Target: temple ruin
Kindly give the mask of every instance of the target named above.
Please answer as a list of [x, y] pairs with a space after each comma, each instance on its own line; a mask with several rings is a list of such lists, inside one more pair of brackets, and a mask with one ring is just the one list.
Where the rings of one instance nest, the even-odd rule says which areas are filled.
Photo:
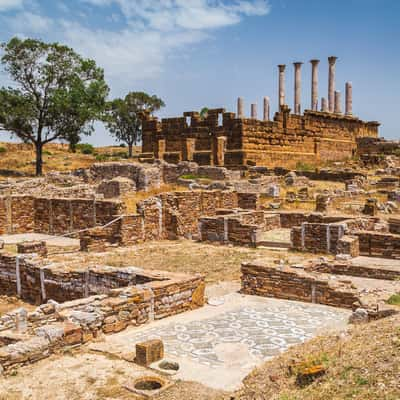
[[257, 118], [257, 104], [251, 104], [251, 118], [245, 116], [243, 97], [238, 99], [236, 113], [228, 112], [223, 108], [209, 110], [204, 120], [197, 111], [185, 112], [182, 117], [157, 119], [148, 114], [143, 122], [143, 142], [141, 160], [160, 159], [172, 163], [183, 161], [193, 161], [201, 165], [212, 165], [236, 168], [255, 165], [272, 167], [276, 166], [295, 168], [297, 163], [305, 163], [317, 166], [323, 161], [338, 161], [348, 159], [355, 155], [357, 150], [357, 140], [361, 138], [377, 138], [379, 123], [375, 121], [364, 122], [353, 114], [352, 89], [351, 81], [345, 83], [345, 113], [342, 112], [342, 104], [341, 93], [335, 89], [335, 69], [337, 57], [329, 57], [328, 100], [321, 98], [321, 107], [318, 111], [318, 70], [319, 60], [314, 59], [310, 61], [312, 68], [311, 101], [310, 108], [302, 112], [301, 97], [301, 62], [294, 62], [294, 101], [293, 112], [286, 103], [285, 80], [286, 65], [279, 65], [279, 110], [270, 121], [270, 100], [267, 96], [263, 100], [263, 120]]

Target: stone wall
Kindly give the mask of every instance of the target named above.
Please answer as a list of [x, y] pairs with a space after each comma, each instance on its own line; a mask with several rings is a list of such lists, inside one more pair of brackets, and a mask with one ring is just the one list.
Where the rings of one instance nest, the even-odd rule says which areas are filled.
[[398, 281], [400, 278], [400, 270], [393, 266], [393, 267], [386, 266], [384, 267], [378, 267], [374, 265], [364, 265], [360, 260], [360, 263], [357, 263], [349, 261], [346, 262], [342, 261], [332, 261], [334, 262], [329, 262], [317, 264], [311, 267], [311, 271], [333, 274], [340, 275], [344, 275], [368, 278], [372, 279], [393, 280]]
[[365, 256], [388, 258], [400, 259], [400, 235], [398, 234], [385, 233], [370, 231], [356, 231], [351, 233], [359, 238], [359, 243], [360, 255]]
[[124, 207], [121, 201], [113, 200], [106, 200], [59, 198], [37, 198], [29, 196], [9, 196], [0, 198], [0, 234], [13, 233], [22, 233], [33, 232], [49, 234], [63, 234], [99, 225], [103, 225], [109, 222], [124, 211]]
[[212, 217], [204, 217], [199, 219], [198, 227], [199, 231], [199, 241], [217, 242], [226, 244], [230, 243], [238, 245], [255, 246], [261, 239], [262, 233], [269, 230], [280, 228], [280, 221], [279, 214], [267, 214], [262, 211], [258, 211], [246, 212], [239, 210], [235, 213], [225, 214]]
[[188, 191], [163, 193], [157, 196], [149, 198], [137, 204], [137, 214], [121, 216], [120, 220], [105, 229], [92, 229], [81, 234], [81, 249], [86, 251], [90, 250], [101, 251], [112, 244], [129, 245], [143, 241], [168, 239], [172, 240], [183, 237], [196, 239], [199, 233], [198, 222], [201, 217], [208, 216], [215, 216], [220, 209], [232, 209], [240, 207], [249, 209], [253, 207], [257, 209], [259, 205], [259, 194], [249, 193], [239, 193], [232, 191]]
[[[152, 320], [162, 318], [200, 307], [204, 304], [204, 277], [167, 273], [160, 271], [144, 271], [138, 268], [128, 268], [120, 269], [108, 267], [97, 267], [82, 271], [73, 272], [64, 270], [50, 271], [46, 269], [44, 284], [47, 292], [55, 295], [58, 290], [66, 296], [78, 299], [59, 304], [53, 300], [43, 304], [32, 312], [28, 313], [23, 324], [16, 322], [23, 314], [20, 309], [0, 316], [0, 331], [11, 329], [21, 329], [21, 325], [25, 325], [23, 340], [0, 346], [0, 368], [8, 371], [46, 357], [63, 347], [83, 344], [105, 333], [119, 332], [129, 326], [137, 326]], [[91, 296], [92, 293], [103, 293]], [[133, 286], [139, 283], [143, 286]], [[32, 275], [33, 280], [38, 277]]]
[[273, 121], [264, 121], [242, 118], [236, 118], [234, 113], [227, 112], [223, 109], [210, 109], [206, 118], [202, 120], [198, 112], [185, 112], [183, 117], [162, 119], [160, 123], [157, 118], [149, 116], [143, 122], [143, 153], [152, 154], [158, 159], [174, 163], [182, 161], [194, 161], [202, 165], [215, 165], [233, 167], [248, 165], [284, 166], [294, 168], [298, 162], [316, 164], [323, 160], [341, 160], [352, 157], [356, 151], [356, 139], [360, 137], [377, 137], [379, 124], [375, 122], [365, 122], [353, 117], [313, 111], [305, 111], [303, 116], [292, 114], [286, 105], [281, 111], [275, 114]]
[[241, 269], [242, 274], [241, 283], [241, 293], [253, 295], [299, 301], [318, 303], [333, 306], [354, 309], [359, 301], [356, 290], [352, 289], [350, 284], [346, 285], [340, 285], [323, 278], [304, 271], [289, 267], [269, 265], [261, 263], [243, 263]]
[[311, 223], [305, 222], [299, 227], [292, 228], [291, 235], [292, 247], [297, 250], [302, 251], [306, 251], [318, 253], [330, 253], [337, 254], [338, 241], [344, 236], [346, 225], [339, 223]]

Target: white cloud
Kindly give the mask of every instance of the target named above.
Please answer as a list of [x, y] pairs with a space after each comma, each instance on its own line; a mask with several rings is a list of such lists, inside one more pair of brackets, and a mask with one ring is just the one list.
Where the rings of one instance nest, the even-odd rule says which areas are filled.
[[[269, 12], [268, 0], [95, 0], [79, 0], [92, 7], [113, 7], [108, 10], [104, 9], [105, 21], [109, 21], [112, 16], [122, 15], [125, 19], [118, 22], [122, 26], [117, 30], [91, 27], [89, 18], [77, 18], [81, 13], [89, 11], [81, 6], [70, 8], [70, 14], [63, 12], [56, 18], [52, 20], [45, 16], [43, 8], [32, 12], [27, 10], [19, 12], [12, 18], [5, 20], [13, 34], [26, 35], [40, 33], [40, 37], [49, 41], [57, 40], [70, 46], [86, 57], [92, 58], [105, 69], [107, 78], [115, 92], [130, 90], [139, 80], [157, 77], [163, 69], [167, 58], [172, 54], [178, 54], [177, 50], [186, 49], [192, 45], [208, 38], [213, 30], [239, 23], [245, 16], [264, 15]], [[95, 21], [101, 27], [101, 22]]]
[[0, 0], [0, 12], [8, 11], [11, 10], [15, 9], [19, 9], [23, 7], [23, 0]]

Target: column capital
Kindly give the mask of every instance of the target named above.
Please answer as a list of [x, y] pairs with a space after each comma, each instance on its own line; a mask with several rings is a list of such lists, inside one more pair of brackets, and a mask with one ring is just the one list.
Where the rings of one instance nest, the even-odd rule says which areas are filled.
[[282, 64], [278, 65], [278, 67], [280, 72], [284, 72], [286, 67], [286, 65], [285, 64]]
[[318, 59], [311, 59], [310, 62], [312, 65], [318, 65], [320, 62], [320, 60]]
[[328, 56], [328, 61], [330, 65], [336, 64], [335, 63], [338, 58], [339, 57], [334, 56], [330, 56], [329, 58]]
[[299, 67], [304, 63], [302, 62], [293, 62], [293, 64], [295, 67]]

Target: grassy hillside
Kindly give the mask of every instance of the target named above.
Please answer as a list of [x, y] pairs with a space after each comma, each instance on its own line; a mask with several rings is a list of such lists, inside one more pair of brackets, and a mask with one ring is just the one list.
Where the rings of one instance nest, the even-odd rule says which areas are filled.
[[[102, 161], [127, 160], [127, 147], [102, 147], [94, 148], [89, 145], [80, 145], [75, 153], [70, 152], [67, 144], [62, 144], [50, 143], [45, 146], [43, 154], [44, 166], [44, 173], [52, 171], [67, 171], [78, 168], [83, 168], [88, 167], [95, 162]], [[24, 175], [34, 175], [35, 167], [35, 154], [34, 147], [29, 144], [0, 142], [0, 177], [13, 176], [14, 172], [20, 173]], [[134, 150], [137, 155], [140, 151], [140, 146]]]

